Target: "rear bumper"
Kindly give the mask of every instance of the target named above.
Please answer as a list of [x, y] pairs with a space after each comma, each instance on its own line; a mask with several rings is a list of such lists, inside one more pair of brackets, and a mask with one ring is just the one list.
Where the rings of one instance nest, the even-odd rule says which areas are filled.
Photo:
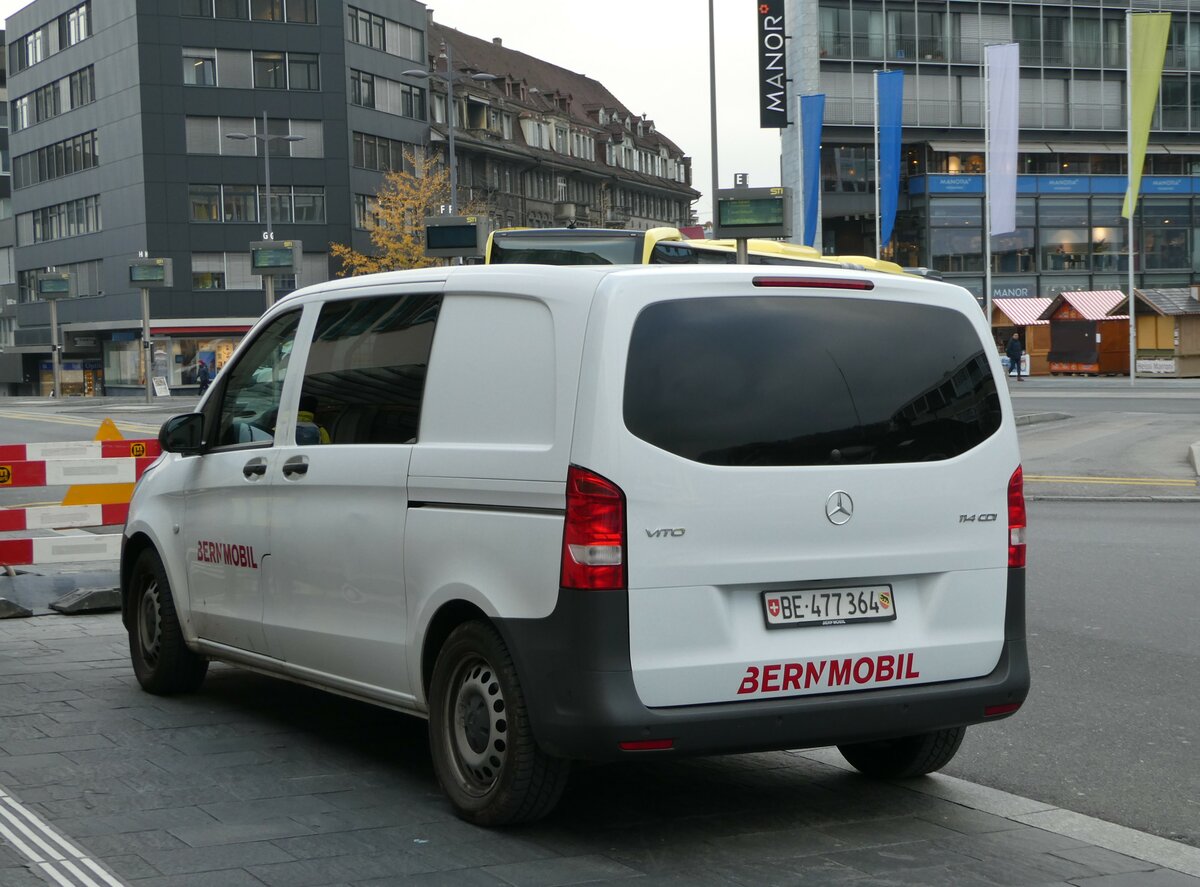
[[985, 707], [1024, 702], [1030, 684], [1025, 631], [1025, 570], [1009, 570], [1004, 646], [996, 668], [986, 676], [959, 681], [766, 700], [652, 709], [639, 702], [630, 667], [627, 594], [620, 592], [587, 592], [560, 590], [558, 606], [548, 618], [537, 620], [496, 620], [516, 661], [535, 736], [545, 751], [560, 757], [585, 760], [611, 760], [639, 753], [620, 750], [619, 742], [670, 738], [674, 754], [694, 755], [801, 748], [869, 741], [1001, 719], [984, 715]]

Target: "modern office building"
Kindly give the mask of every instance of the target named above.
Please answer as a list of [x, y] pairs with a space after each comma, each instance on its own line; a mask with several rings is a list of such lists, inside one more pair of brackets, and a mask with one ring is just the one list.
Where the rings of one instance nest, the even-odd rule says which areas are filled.
[[[456, 91], [461, 205], [474, 200], [502, 225], [687, 223], [691, 213], [690, 162], [645, 119], [634, 116], [594, 80], [432, 23], [425, 5], [409, 0], [36, 0], [7, 19], [12, 195], [0, 179], [0, 394], [50, 394], [53, 384], [49, 306], [36, 295], [37, 276], [48, 269], [71, 274], [71, 296], [57, 301], [63, 395], [141, 393], [147, 369], [174, 389], [193, 389], [200, 360], [218, 370], [265, 306], [262, 277], [250, 273], [249, 245], [265, 236], [303, 242], [303, 260], [296, 274], [276, 280], [276, 295], [334, 276], [328, 244], [338, 241], [369, 252], [374, 198], [388, 170], [403, 168], [414, 152], [446, 149], [446, 66], [440, 55], [443, 41], [453, 45], [455, 77], [471, 84]], [[174, 286], [150, 292], [150, 357], [143, 360], [141, 292], [129, 283], [129, 262], [139, 255], [173, 260]], [[497, 75], [491, 82], [469, 80], [483, 70]]]
[[[1132, 253], [1138, 287], [1171, 287], [1200, 282], [1200, 94], [1200, 4], [1179, 0], [1132, 0], [1134, 10], [1172, 12], [1172, 22], [1159, 103], [1154, 118], [1132, 245], [1120, 212], [1126, 181], [1126, 2], [1011, 0], [818, 0], [789, 0], [790, 61], [795, 93], [823, 92], [827, 102], [821, 152], [822, 244], [826, 252], [875, 254], [873, 71], [904, 70], [903, 174], [896, 230], [888, 254], [903, 265], [932, 267], [982, 298], [984, 283], [984, 46], [1000, 43], [1020, 43], [1020, 121], [1017, 232], [993, 239], [992, 296], [1053, 296], [1065, 291], [1128, 289], [1128, 263]], [[784, 183], [799, 187], [800, 152], [798, 126], [784, 131]]]

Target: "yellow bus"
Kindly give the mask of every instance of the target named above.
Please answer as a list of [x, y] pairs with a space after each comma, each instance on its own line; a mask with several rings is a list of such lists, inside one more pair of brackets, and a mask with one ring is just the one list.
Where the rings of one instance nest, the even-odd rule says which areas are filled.
[[[643, 230], [587, 228], [509, 228], [496, 230], [489, 235], [485, 258], [487, 264], [510, 264], [514, 263], [559, 265], [630, 264], [732, 264], [736, 262], [736, 242], [732, 240], [692, 240], [684, 238], [677, 228], [660, 227]], [[748, 244], [749, 264], [855, 268], [893, 273], [905, 273], [898, 264], [863, 256], [823, 256], [815, 248], [766, 239], [749, 239]]]

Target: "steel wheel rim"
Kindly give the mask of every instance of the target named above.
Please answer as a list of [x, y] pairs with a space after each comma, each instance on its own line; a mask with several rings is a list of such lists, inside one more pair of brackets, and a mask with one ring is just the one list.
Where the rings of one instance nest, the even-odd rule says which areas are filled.
[[447, 713], [450, 751], [460, 783], [465, 790], [477, 795], [483, 795], [494, 787], [504, 769], [508, 755], [506, 702], [495, 670], [482, 657], [474, 656], [464, 661], [456, 671], [451, 685], [453, 696]]
[[161, 614], [158, 585], [157, 581], [151, 581], [144, 590], [141, 597], [138, 616], [138, 632], [142, 657], [146, 664], [153, 666], [158, 660], [161, 638]]

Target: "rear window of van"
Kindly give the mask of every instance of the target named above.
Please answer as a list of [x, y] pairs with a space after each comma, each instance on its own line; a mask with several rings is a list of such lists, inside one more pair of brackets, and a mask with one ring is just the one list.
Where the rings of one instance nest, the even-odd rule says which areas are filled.
[[996, 432], [1002, 420], [998, 395], [983, 345], [968, 319], [956, 311], [936, 306], [850, 298], [758, 296], [674, 300], [651, 304], [639, 314], [631, 334], [624, 389], [623, 419], [630, 433], [663, 450], [700, 463], [725, 466], [801, 466], [919, 462], [949, 459], [969, 450]]

